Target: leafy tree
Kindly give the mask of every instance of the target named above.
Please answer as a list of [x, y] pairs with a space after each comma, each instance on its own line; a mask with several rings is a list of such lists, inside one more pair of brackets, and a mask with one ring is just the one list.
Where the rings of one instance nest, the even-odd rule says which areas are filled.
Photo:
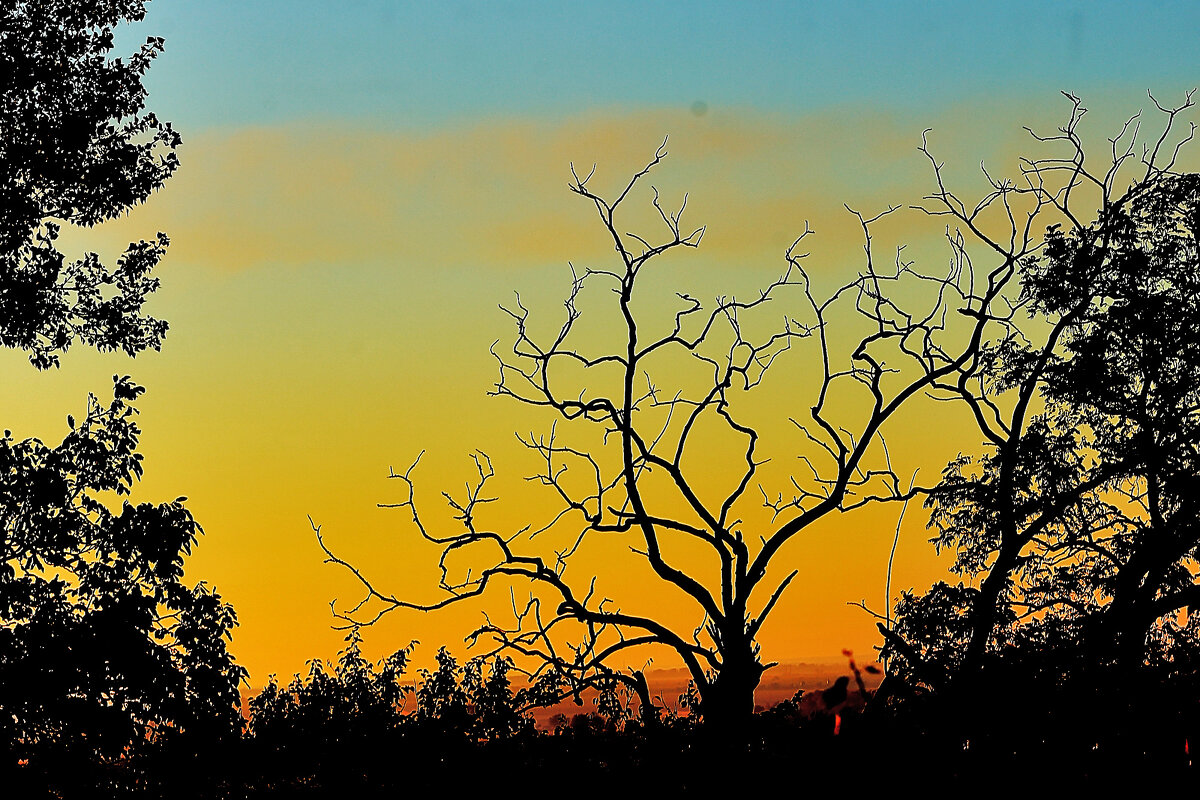
[[447, 779], [461, 778], [462, 768], [502, 768], [531, 755], [521, 747], [533, 740], [533, 721], [520, 710], [508, 677], [508, 662], [498, 658], [489, 665], [478, 659], [461, 666], [445, 648], [438, 649], [436, 669], [422, 670], [414, 688], [405, 674], [415, 642], [372, 665], [362, 654], [360, 630], [352, 629], [335, 665], [312, 661], [307, 676], [297, 675], [284, 687], [273, 676], [265, 689], [250, 701], [251, 718], [246, 773], [260, 776], [247, 782], [265, 790], [304, 787], [341, 793], [356, 788], [442, 787]]
[[[1069, 158], [1029, 165], [1025, 193], [1056, 208], [1063, 222], [1048, 228], [1038, 250], [1019, 253], [1019, 311], [995, 320], [997, 333], [973, 364], [939, 387], [970, 404], [989, 450], [980, 458], [961, 456], [950, 463], [928, 499], [938, 546], [955, 550], [955, 570], [971, 582], [902, 596], [888, 646], [899, 676], [954, 697], [963, 707], [1006, 703], [997, 683], [1027, 691], [1033, 683], [1054, 696], [1043, 707], [1061, 712], [1065, 685], [1095, 707], [1095, 693], [1118, 694], [1108, 728], [1127, 723], [1117, 710], [1134, 704], [1164, 720], [1200, 697], [1181, 704], [1178, 681], [1194, 681], [1200, 621], [1186, 611], [1199, 595], [1200, 541], [1195, 504], [1200, 480], [1200, 338], [1200, 241], [1200, 176], [1174, 172], [1179, 145], [1168, 143], [1174, 121], [1191, 103], [1191, 95], [1181, 107], [1166, 110], [1163, 133], [1138, 151], [1136, 117], [1113, 140], [1112, 159], [1103, 175], [1088, 171], [1076, 126], [1084, 111], [1075, 98], [1070, 123], [1053, 139], [1069, 147]], [[1075, 206], [1096, 199], [1100, 210], [1090, 222]], [[1049, 184], [1055, 170], [1067, 177]]]
[[16, 442], [7, 431], [0, 441], [0, 522], [5, 556], [0, 571], [0, 730], [10, 757], [38, 763], [71, 758], [117, 758], [138, 747], [192, 734], [223, 735], [238, 730], [239, 683], [244, 676], [225, 646], [236, 619], [232, 608], [203, 583], [191, 588], [183, 582], [183, 562], [202, 530], [179, 499], [165, 504], [124, 504], [115, 512], [102, 500], [107, 494], [126, 495], [141, 472], [141, 455], [135, 452], [139, 434], [131, 404], [143, 390], [124, 377], [115, 383], [113, 402], [105, 406], [92, 396], [87, 412], [58, 446], [51, 447], [34, 438]]
[[89, 227], [122, 214], [157, 190], [177, 168], [178, 133], [144, 108], [146, 95], [141, 79], [163, 46], [162, 38], [152, 38], [128, 59], [108, 58], [117, 22], [143, 19], [145, 0], [19, 0], [0, 7], [0, 193], [0, 346], [25, 350], [33, 364], [42, 369], [59, 364], [59, 354], [78, 341], [101, 350], [122, 350], [130, 354], [159, 346], [168, 325], [140, 312], [145, 298], [159, 286], [151, 273], [169, 243], [162, 232], [153, 240], [133, 243], [110, 269], [92, 252], [71, 261], [57, 248], [62, 224]]
[[[376, 717], [391, 725], [399, 719], [398, 714], [412, 688], [403, 682], [413, 645], [398, 651], [376, 664], [369, 662], [361, 652], [361, 634], [352, 630], [335, 666], [331, 668], [318, 660], [311, 662], [307, 680], [296, 676], [287, 688], [280, 687], [273, 676], [262, 693], [251, 701], [255, 734], [262, 734], [284, 721], [303, 732], [305, 738], [316, 736], [338, 718], [345, 723], [356, 717], [361, 725]], [[296, 714], [307, 715], [308, 722], [295, 718]], [[336, 736], [336, 732], [327, 730], [325, 734]]]
[[[494, 350], [501, 372], [493, 394], [543, 409], [554, 419], [547, 433], [520, 438], [541, 465], [533, 479], [561, 506], [550, 525], [510, 532], [490, 530], [481, 519], [493, 466], [485, 454], [475, 456], [477, 477], [462, 497], [447, 496], [462, 531], [437, 533], [418, 511], [411, 469], [398, 476], [407, 492], [395, 506], [408, 510], [420, 534], [443, 549], [443, 600], [420, 604], [379, 589], [362, 571], [334, 554], [316, 529], [328, 561], [350, 569], [367, 592], [363, 601], [341, 617], [346, 625], [367, 624], [397, 608], [432, 610], [482, 594], [494, 582], [530, 583], [535, 590], [512, 624], [486, 623], [475, 635], [492, 638], [499, 651], [532, 659], [531, 676], [544, 701], [621, 684], [638, 696], [645, 724], [659, 717], [641, 670], [619, 667], [637, 648], [664, 647], [674, 651], [690, 672], [709, 729], [741, 736], [754, 710], [753, 694], [766, 668], [756, 639], [762, 625], [798, 571], [776, 574], [785, 544], [826, 517], [875, 502], [913, 497], [891, 466], [880, 431], [909, 401], [975, 361], [991, 303], [1000, 298], [1015, 269], [1003, 264], [978, 289], [969, 262], [955, 261], [944, 276], [925, 275], [903, 259], [884, 267], [876, 261], [871, 226], [896, 208], [870, 218], [854, 212], [864, 234], [866, 262], [861, 272], [823, 298], [803, 265], [808, 228], [786, 252], [784, 273], [749, 298], [719, 297], [709, 306], [682, 291], [665, 305], [654, 300], [646, 283], [661, 257], [699, 246], [705, 228], [683, 228], [683, 209], [665, 210], [656, 189], [650, 202], [663, 227], [661, 239], [623, 231], [624, 204], [666, 153], [662, 149], [610, 200], [591, 189], [591, 178], [572, 173], [571, 190], [596, 211], [605, 238], [615, 251], [614, 263], [572, 272], [563, 318], [546, 337], [519, 298], [507, 312], [517, 329], [511, 350]], [[772, 368], [803, 343], [810, 344], [816, 369], [804, 422], [798, 422], [801, 474], [789, 480], [787, 495], [760, 486], [760, 433], [745, 411], [743, 394], [760, 386]], [[585, 538], [618, 537], [630, 542], [631, 559], [667, 592], [687, 599], [695, 617], [685, 630], [668, 625], [654, 608], [636, 610], [601, 595], [586, 564], [573, 568]], [[581, 328], [585, 308], [592, 309], [610, 338], [598, 347]], [[834, 348], [830, 321], [841, 315], [856, 342], [844, 353]], [[764, 325], [762, 313], [790, 296], [792, 304], [779, 327]], [[701, 436], [738, 450], [737, 458], [715, 460]], [[928, 304], [918, 310], [902, 308], [898, 300], [912, 289]], [[703, 552], [706, 566], [681, 566], [682, 551]], [[472, 554], [478, 559], [463, 577], [451, 567]], [[719, 492], [710, 488], [714, 474], [722, 481]], [[946, 313], [958, 301], [963, 314]]]
[[[532, 731], [532, 720], [522, 710], [509, 677], [512, 667], [512, 659], [496, 656], [489, 663], [482, 659], [472, 659], [465, 667], [464, 679], [474, 712], [476, 736], [486, 740], [491, 740], [514, 736]], [[486, 676], [484, 670], [487, 665]]]
[[[202, 530], [179, 499], [165, 504], [124, 502], [142, 471], [133, 403], [143, 390], [128, 378], [114, 378], [113, 401], [107, 405], [90, 396], [86, 412], [58, 445], [0, 436], [0, 727], [7, 768], [22, 763], [57, 786], [102, 786], [88, 765], [128, 764], [148, 748], [195, 757], [200, 745], [240, 731], [238, 686], [245, 674], [226, 649], [236, 616], [209, 587], [183, 583], [183, 562]], [[25, 0], [0, 6], [0, 345], [26, 352], [36, 369], [48, 369], [73, 343], [131, 354], [159, 346], [168, 324], [142, 313], [143, 302], [159, 285], [151, 274], [168, 244], [166, 235], [134, 243], [108, 268], [94, 252], [70, 261], [57, 246], [62, 224], [89, 227], [124, 213], [162, 185], [177, 167], [178, 134], [145, 109], [143, 76], [164, 43], [153, 37], [128, 59], [109, 58], [115, 24], [144, 17], [143, 0]]]

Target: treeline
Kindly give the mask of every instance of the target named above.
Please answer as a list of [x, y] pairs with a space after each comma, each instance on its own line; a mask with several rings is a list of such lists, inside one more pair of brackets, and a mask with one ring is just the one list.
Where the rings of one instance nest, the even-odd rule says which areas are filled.
[[[399, 797], [413, 791], [508, 793], [530, 784], [564, 786], [586, 796], [607, 785], [637, 786], [640, 791], [680, 791], [716, 787], [790, 785], [807, 790], [840, 790], [871, 778], [917, 780], [934, 787], [1016, 771], [1049, 785], [1095, 786], [1116, 776], [1153, 775], [1158, 780], [1192, 774], [1190, 750], [1198, 724], [1196, 682], [1144, 676], [1134, 685], [1111, 683], [1112, 676], [1081, 670], [1074, 679], [1062, 681], [1063, 664], [1014, 662], [992, 695], [973, 706], [950, 710], [933, 702], [936, 696], [894, 696], [886, 682], [876, 691], [847, 692], [848, 676], [827, 689], [803, 693], [755, 715], [743, 737], [707, 726], [687, 694], [647, 718], [633, 695], [616, 690], [578, 699], [577, 714], [559, 716], [548, 730], [535, 727], [531, 704], [557, 699], [536, 683], [514, 688], [511, 662], [500, 655], [459, 664], [444, 647], [437, 652], [435, 668], [408, 674], [412, 645], [374, 663], [362, 656], [359, 631], [352, 631], [336, 662], [311, 661], [308, 672], [284, 683], [274, 679], [248, 702], [247, 714], [224, 730], [152, 729], [114, 754], [79, 738], [70, 749], [53, 737], [17, 744], [25, 756], [3, 778], [18, 796], [232, 798], [267, 797]], [[972, 716], [970, 729], [987, 731], [981, 739], [962, 740], [955, 716]]]

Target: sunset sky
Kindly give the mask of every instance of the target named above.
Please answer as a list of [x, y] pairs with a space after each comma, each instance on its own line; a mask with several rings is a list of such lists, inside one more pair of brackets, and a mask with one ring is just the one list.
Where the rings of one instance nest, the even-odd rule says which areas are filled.
[[[442, 491], [458, 492], [471, 475], [474, 449], [491, 454], [498, 472], [486, 523], [504, 532], [547, 522], [558, 511], [554, 498], [521, 480], [538, 466], [513, 435], [548, 430], [551, 417], [487, 395], [497, 376], [489, 345], [511, 340], [511, 321], [496, 307], [517, 292], [540, 319], [559, 320], [573, 264], [611, 266], [612, 250], [593, 208], [567, 190], [570, 164], [597, 169], [592, 187], [604, 195], [620, 189], [668, 135], [670, 156], [649, 176], [671, 205], [689, 192], [686, 222], [708, 226], [701, 248], [673, 257], [661, 287], [701, 297], [752, 292], [783, 270], [783, 252], [809, 222], [814, 230], [808, 266], [819, 287], [832, 288], [862, 268], [861, 232], [842, 204], [870, 213], [919, 201], [932, 185], [929, 164], [916, 149], [925, 128], [950, 180], [968, 197], [979, 193], [979, 161], [1000, 173], [1015, 173], [1018, 155], [1036, 151], [1022, 125], [1051, 131], [1070, 110], [1059, 90], [1076, 93], [1090, 110], [1083, 133], [1102, 144], [1130, 114], [1153, 109], [1146, 90], [1173, 106], [1200, 80], [1200, 5], [1192, 3], [492, 3], [276, 0], [153, 0], [146, 21], [120, 31], [116, 53], [125, 55], [149, 34], [166, 38], [166, 51], [148, 72], [149, 107], [183, 134], [180, 172], [127, 218], [69, 235], [69, 244], [114, 256], [130, 241], [165, 231], [172, 241], [150, 309], [172, 325], [162, 351], [129, 358], [73, 350], [58, 370], [38, 374], [17, 351], [0, 357], [0, 419], [16, 436], [58, 441], [90, 391], [104, 398], [114, 373], [129, 374], [149, 389], [140, 404], [146, 474], [134, 497], [162, 502], [184, 494], [206, 533], [188, 563], [188, 576], [215, 585], [242, 620], [232, 648], [256, 685], [337, 653], [342, 635], [331, 629], [330, 601], [354, 602], [357, 590], [347, 575], [323, 561], [307, 517], [321, 525], [329, 543], [402, 598], [437, 599], [437, 552], [421, 545], [404, 512], [376, 507], [402, 498], [388, 468], [401, 471], [426, 451], [415, 479], [426, 522], [452, 530]], [[898, 508], [835, 519], [789, 544], [779, 563], [801, 571], [761, 636], [766, 660], [831, 659], [846, 646], [866, 655], [878, 641], [870, 617], [846, 603], [861, 600], [880, 611]], [[918, 403], [888, 435], [902, 468], [932, 482], [949, 456], [978, 449], [965, 418]], [[369, 654], [379, 656], [417, 639], [426, 658], [442, 643], [458, 647], [486, 610], [499, 615], [511, 602], [502, 589], [491, 600], [432, 615], [396, 611], [365, 636]], [[787, 421], [811, 406], [811, 355], [778, 363], [757, 407], [774, 464], [792, 470], [795, 431]], [[629, 609], [646, 608], [694, 628], [688, 609], [625, 565], [637, 558], [615, 547], [595, 553], [603, 591]], [[899, 244], [934, 271], [944, 268], [943, 223], [903, 210], [879, 230], [876, 246], [890, 258]], [[907, 513], [894, 565], [893, 593], [946, 575], [923, 530], [928, 514], [915, 503]], [[632, 197], [630, 226], [638, 230], [649, 202]]]

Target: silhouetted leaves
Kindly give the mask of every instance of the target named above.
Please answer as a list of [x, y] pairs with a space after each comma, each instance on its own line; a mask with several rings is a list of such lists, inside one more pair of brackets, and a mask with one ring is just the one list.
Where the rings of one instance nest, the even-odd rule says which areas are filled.
[[144, 73], [163, 46], [162, 38], [151, 38], [129, 58], [110, 58], [114, 24], [144, 16], [144, 0], [29, 0], [0, 6], [0, 346], [24, 350], [38, 369], [58, 365], [59, 355], [77, 341], [101, 350], [122, 350], [130, 354], [159, 346], [168, 324], [140, 312], [144, 299], [159, 286], [151, 274], [169, 243], [165, 234], [131, 244], [113, 267], [105, 266], [94, 252], [69, 260], [58, 248], [62, 224], [89, 227], [120, 215], [143, 201], [177, 169], [180, 138], [170, 125], [145, 109]]
[[71, 773], [112, 759], [128, 759], [153, 746], [187, 750], [236, 735], [240, 727], [238, 687], [245, 675], [226, 648], [237, 621], [232, 608], [207, 586], [183, 584], [183, 561], [202, 530], [180, 501], [160, 504], [115, 502], [142, 473], [134, 411], [129, 402], [143, 391], [127, 378], [117, 378], [113, 401], [106, 405], [90, 396], [86, 413], [57, 447], [33, 439], [15, 441], [7, 431], [0, 441], [0, 534], [5, 556], [0, 572], [0, 732], [10, 766], [19, 760], [55, 782], [72, 779]]
[[259, 695], [250, 700], [249, 768], [254, 776], [248, 782], [264, 791], [282, 791], [301, 786], [330, 791], [357, 787], [410, 786], [439, 781], [489, 752], [488, 758], [501, 758], [510, 751], [501, 743], [523, 741], [533, 735], [533, 722], [520, 706], [508, 679], [509, 663], [503, 659], [473, 660], [461, 666], [445, 648], [438, 649], [435, 669], [422, 671], [415, 685], [405, 674], [415, 642], [374, 664], [362, 655], [359, 631], [352, 628], [336, 665], [313, 661], [306, 676], [297, 675], [285, 686], [273, 678]]

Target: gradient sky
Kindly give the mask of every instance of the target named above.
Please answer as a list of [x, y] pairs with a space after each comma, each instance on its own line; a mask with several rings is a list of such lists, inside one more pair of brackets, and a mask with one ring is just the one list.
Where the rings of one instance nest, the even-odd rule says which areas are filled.
[[[151, 108], [182, 131], [181, 169], [162, 191], [126, 218], [73, 236], [71, 242], [113, 255], [128, 241], [164, 230], [173, 238], [152, 310], [172, 323], [163, 352], [135, 359], [72, 351], [60, 371], [36, 374], [17, 352], [0, 357], [0, 415], [16, 435], [58, 440], [90, 390], [104, 396], [113, 372], [130, 373], [150, 390], [141, 403], [146, 473], [139, 499], [185, 496], [207, 533], [188, 564], [189, 577], [212, 582], [240, 612], [234, 650], [258, 684], [337, 651], [341, 636], [330, 630], [329, 600], [353, 600], [353, 584], [322, 560], [305, 515], [322, 524], [333, 546], [370, 567], [378, 582], [409, 598], [436, 598], [436, 554], [420, 546], [401, 513], [374, 507], [398, 498], [386, 475], [426, 451], [418, 477], [427, 517], [449, 524], [439, 493], [468, 479], [474, 447], [493, 454], [499, 471], [494, 525], [514, 529], [554, 513], [520, 478], [534, 469], [512, 434], [547, 428], [549, 419], [485, 395], [496, 375], [487, 346], [511, 333], [497, 306], [519, 289], [531, 307], [554, 315], [569, 284], [565, 263], [600, 264], [611, 252], [588, 207], [567, 191], [568, 163], [598, 164], [596, 189], [619, 187], [669, 133], [671, 155], [654, 176], [666, 198], [690, 191], [689, 220], [709, 226], [703, 246], [666, 270], [662, 285], [699, 295], [750, 291], [781, 270], [783, 250], [810, 220], [816, 230], [811, 267], [827, 287], [857, 272], [862, 247], [843, 202], [866, 211], [919, 200], [931, 179], [916, 146], [927, 126], [951, 177], [970, 195], [980, 159], [1008, 171], [1029, 143], [1021, 125], [1052, 126], [1065, 118], [1064, 88], [1086, 99], [1090, 137], [1108, 136], [1121, 118], [1150, 107], [1146, 90], [1173, 104], [1200, 79], [1197, 4], [1061, 3], [452, 3], [153, 0], [146, 22], [120, 31], [119, 53], [151, 34], [166, 37], [166, 50], [147, 76]], [[845, 604], [862, 599], [880, 609], [896, 509], [833, 521], [791, 543], [782, 561], [802, 571], [762, 635], [767, 659], [835, 658], [844, 646], [865, 653], [876, 643], [870, 618]], [[909, 466], [933, 476], [949, 456], [975, 445], [966, 424], [919, 407], [892, 436]], [[479, 605], [439, 615], [395, 614], [367, 636], [368, 651], [378, 656], [419, 638], [426, 653], [460, 640], [479, 620]], [[924, 511], [913, 507], [900, 538], [893, 589], [927, 585], [945, 571], [926, 541]], [[802, 360], [781, 367], [758, 407], [782, 431], [808, 386]], [[881, 228], [885, 250], [901, 244], [940, 265], [939, 226], [910, 213]], [[681, 615], [669, 597], [654, 597], [618, 554], [596, 551], [610, 593]], [[791, 440], [781, 436], [772, 454], [786, 465]]]

